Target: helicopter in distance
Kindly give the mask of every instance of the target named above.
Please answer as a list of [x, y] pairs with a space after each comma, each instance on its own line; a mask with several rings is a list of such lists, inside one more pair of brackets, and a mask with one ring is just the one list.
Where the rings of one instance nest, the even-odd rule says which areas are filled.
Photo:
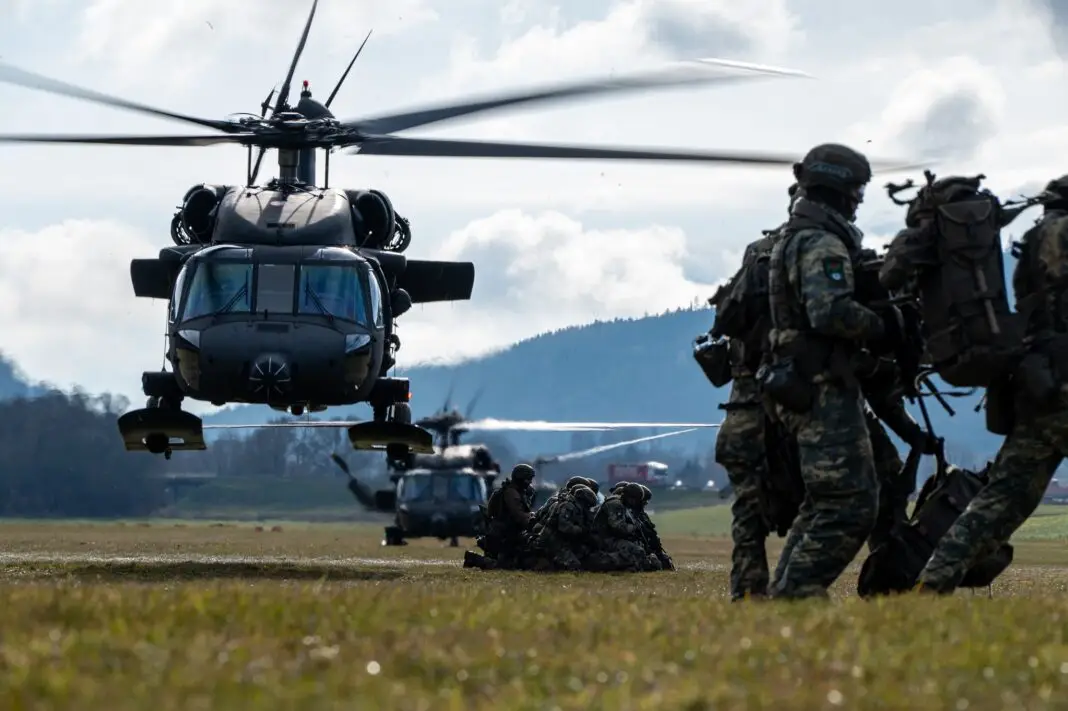
[[[336, 453], [330, 454], [333, 461], [348, 476], [348, 487], [357, 501], [369, 511], [393, 515], [393, 522], [385, 527], [383, 546], [406, 545], [406, 539], [428, 537], [450, 541], [449, 546], [457, 547], [459, 537], [476, 537], [484, 532], [483, 509], [502, 469], [485, 444], [460, 444], [460, 437], [467, 431], [604, 431], [629, 428], [682, 428], [670, 432], [636, 438], [558, 455], [537, 457], [533, 463], [536, 468], [546, 463], [566, 461], [599, 454], [613, 449], [718, 426], [714, 424], [658, 423], [580, 423], [487, 419], [470, 421], [477, 395], [463, 413], [450, 406], [451, 392], [444, 405], [437, 413], [419, 420], [415, 423], [437, 434], [434, 454], [410, 453], [400, 461], [386, 458], [391, 487], [373, 491], [353, 474], [346, 460]], [[558, 487], [536, 478], [536, 492], [550, 493]]]
[[[395, 321], [415, 304], [470, 299], [474, 283], [474, 263], [408, 259], [403, 254], [413, 239], [409, 225], [382, 190], [330, 188], [330, 152], [344, 147], [349, 154], [382, 156], [650, 160], [781, 166], [792, 165], [797, 157], [766, 154], [522, 144], [402, 137], [394, 133], [514, 105], [771, 76], [807, 76], [800, 72], [708, 59], [688, 63], [687, 71], [663, 71], [486, 97], [370, 118], [341, 121], [329, 109], [363, 45], [324, 104], [314, 99], [306, 82], [295, 107], [289, 103], [292, 80], [310, 32], [319, 0], [314, 1], [278, 97], [268, 94], [259, 114], [235, 114], [224, 120], [203, 118], [156, 108], [55, 80], [0, 62], [0, 82], [213, 129], [214, 135], [0, 135], [0, 143], [172, 146], [242, 145], [248, 149], [246, 185], [197, 184], [187, 192], [171, 226], [174, 246], [162, 248], [157, 258], [132, 260], [130, 271], [135, 296], [168, 300], [165, 368], [141, 374], [146, 407], [123, 414], [117, 424], [126, 449], [170, 456], [173, 450], [206, 450], [201, 418], [181, 408], [186, 397], [219, 406], [231, 403], [262, 404], [293, 415], [360, 403], [370, 404], [373, 420], [348, 424], [348, 438], [355, 449], [384, 449], [393, 456], [433, 451], [431, 434], [411, 423], [409, 380], [388, 375], [401, 345]], [[266, 150], [277, 150], [278, 176], [261, 185], [256, 183]], [[316, 158], [318, 149], [325, 153], [324, 177], [319, 185]], [[717, 77], [711, 70], [717, 67], [749, 73]]]

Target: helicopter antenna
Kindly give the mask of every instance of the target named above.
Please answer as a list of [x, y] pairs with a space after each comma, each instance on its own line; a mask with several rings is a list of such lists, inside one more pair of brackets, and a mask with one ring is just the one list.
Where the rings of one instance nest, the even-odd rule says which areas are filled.
[[345, 70], [334, 88], [328, 97], [324, 105], [329, 108], [341, 87], [346, 80], [349, 73], [370, 37], [373, 30], [370, 30]]
[[[308, 18], [285, 79], [280, 89], [272, 111], [272, 118], [288, 108], [288, 101], [292, 80], [298, 63], [306, 44], [307, 40], [317, 7], [318, 0], [313, 0], [312, 6]], [[279, 181], [283, 183], [291, 183], [295, 181], [298, 159], [298, 151], [291, 149], [279, 149]], [[249, 184], [254, 184], [263, 158], [267, 149], [261, 147], [250, 177]]]

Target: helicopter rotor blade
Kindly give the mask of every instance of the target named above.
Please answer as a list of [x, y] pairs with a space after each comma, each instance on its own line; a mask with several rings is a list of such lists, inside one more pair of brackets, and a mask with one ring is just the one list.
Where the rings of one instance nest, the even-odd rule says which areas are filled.
[[469, 403], [464, 413], [465, 422], [473, 415], [473, 412], [477, 404], [484, 392], [484, 387], [479, 387]]
[[464, 423], [464, 428], [475, 431], [602, 431], [618, 429], [639, 428], [718, 428], [721, 423], [678, 423], [644, 422], [623, 423], [607, 422], [565, 422], [508, 420], [488, 418]]
[[248, 185], [255, 185], [262, 162], [268, 148], [261, 146], [257, 153], [257, 157], [254, 163], [254, 165], [247, 179]]
[[603, 453], [617, 448], [684, 434], [697, 431], [697, 427], [680, 430], [637, 438], [609, 444], [601, 445], [586, 449], [547, 457], [539, 457], [538, 461], [542, 463], [552, 463], [588, 457]]
[[231, 122], [201, 118], [160, 109], [148, 105], [130, 101], [33, 73], [10, 64], [0, 61], [0, 83], [17, 85], [30, 89], [60, 95], [145, 114], [198, 125], [229, 133], [244, 132], [244, 128]]
[[346, 121], [341, 125], [364, 134], [387, 134], [437, 123], [477, 113], [497, 110], [522, 104], [541, 103], [588, 96], [629, 92], [646, 89], [718, 83], [729, 83], [776, 76], [808, 76], [801, 72], [786, 73], [792, 70], [761, 68], [756, 65], [747, 66], [742, 63], [724, 64], [723, 68], [746, 69], [753, 73], [744, 75], [718, 75], [708, 71], [718, 60], [707, 59], [688, 62], [679, 67], [621, 77], [568, 83], [538, 89], [494, 95], [390, 115]]
[[288, 72], [284, 81], [279, 91], [273, 111], [272, 116], [282, 111], [287, 104], [292, 81], [297, 65], [305, 47], [310, 31], [317, 7], [318, 0], [313, 0], [311, 9], [299, 42], [292, 58]]
[[211, 136], [131, 136], [51, 135], [22, 135], [0, 134], [0, 143], [49, 143], [72, 144], [122, 145], [161, 146], [206, 146], [227, 143], [240, 143], [252, 141], [256, 138], [255, 134], [232, 134]]
[[349, 478], [353, 478], [350, 467], [345, 459], [335, 452], [330, 455], [331, 459]]
[[[792, 166], [801, 158], [797, 155], [769, 154], [746, 152], [671, 150], [632, 147], [624, 148], [564, 145], [510, 143], [444, 139], [425, 139], [390, 136], [369, 136], [345, 152], [355, 154], [421, 157], [508, 158], [571, 159], [673, 161], [740, 164], [774, 166]], [[871, 160], [872, 170], [884, 173], [911, 170], [931, 165], [904, 161]]]
[[363, 50], [373, 31], [369, 31], [337, 83], [323, 105], [328, 109], [345, 81], [355, 62], [358, 58]]

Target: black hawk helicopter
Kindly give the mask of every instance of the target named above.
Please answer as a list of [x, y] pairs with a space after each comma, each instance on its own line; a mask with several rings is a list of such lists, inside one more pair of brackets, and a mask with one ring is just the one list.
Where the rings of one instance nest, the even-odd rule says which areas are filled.
[[[130, 270], [135, 296], [169, 300], [167, 368], [141, 375], [147, 407], [124, 414], [117, 422], [127, 450], [159, 453], [206, 449], [201, 418], [180, 408], [186, 397], [220, 406], [229, 403], [260, 403], [295, 414], [366, 402], [372, 407], [373, 421], [348, 424], [348, 436], [355, 449], [385, 449], [400, 457], [409, 451], [433, 453], [432, 434], [411, 423], [408, 379], [388, 376], [400, 344], [394, 321], [417, 303], [470, 299], [474, 280], [473, 263], [407, 259], [403, 254], [412, 237], [409, 225], [382, 191], [329, 188], [329, 153], [341, 147], [354, 154], [431, 157], [610, 159], [702, 162], [789, 166], [797, 157], [761, 154], [522, 144], [400, 137], [395, 132], [516, 105], [664, 87], [727, 82], [759, 76], [804, 74], [734, 62], [698, 60], [685, 71], [664, 71], [495, 96], [364, 119], [339, 121], [329, 108], [358, 55], [359, 50], [325, 103], [314, 100], [306, 82], [295, 107], [289, 104], [291, 83], [319, 2], [314, 1], [287, 74], [272, 105], [273, 90], [257, 114], [236, 114], [225, 120], [207, 119], [164, 110], [68, 84], [0, 62], [0, 82], [214, 129], [217, 135], [174, 136], [0, 135], [0, 142], [152, 146], [242, 145], [248, 148], [248, 174], [245, 186], [202, 184], [189, 189], [172, 223], [173, 246], [162, 249], [156, 259], [133, 259]], [[262, 160], [268, 149], [278, 150], [279, 176], [260, 186], [256, 182]], [[751, 75], [716, 76], [709, 70], [717, 66], [747, 70]], [[316, 150], [326, 153], [323, 186], [317, 183]]]
[[[544, 464], [567, 461], [596, 455], [613, 449], [718, 426], [704, 423], [602, 423], [530, 421], [489, 419], [471, 420], [477, 394], [463, 413], [450, 406], [451, 392], [441, 410], [414, 423], [436, 434], [434, 454], [410, 453], [400, 458], [386, 457], [391, 488], [372, 491], [354, 475], [346, 460], [335, 452], [330, 457], [348, 477], [348, 487], [358, 502], [370, 511], [394, 515], [392, 524], [385, 527], [383, 546], [406, 545], [406, 538], [435, 537], [457, 547], [459, 537], [476, 537], [484, 532], [483, 508], [502, 469], [485, 444], [460, 444], [461, 435], [473, 431], [606, 431], [631, 428], [683, 428], [672, 431], [598, 446], [574, 452], [536, 458], [533, 463], [536, 468]], [[550, 494], [558, 487], [538, 477], [535, 487], [537, 493]]]

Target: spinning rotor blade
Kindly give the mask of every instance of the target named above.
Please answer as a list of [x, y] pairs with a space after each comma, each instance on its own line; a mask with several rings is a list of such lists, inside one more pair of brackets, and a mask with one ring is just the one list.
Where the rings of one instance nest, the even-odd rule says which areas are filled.
[[126, 100], [56, 80], [24, 70], [4, 62], [0, 62], [0, 83], [17, 85], [22, 87], [84, 100], [99, 104], [155, 116], [194, 124], [229, 133], [244, 131], [244, 128], [229, 122], [202, 118], [181, 114]]
[[[800, 155], [768, 154], [745, 152], [667, 150], [647, 148], [623, 148], [490, 142], [444, 139], [426, 139], [386, 136], [369, 136], [346, 152], [356, 154], [426, 157], [578, 159], [671, 161], [726, 163], [777, 166], [791, 166], [800, 160]], [[883, 173], [912, 170], [929, 165], [896, 161], [884, 161], [872, 160], [872, 170]]]
[[736, 63], [722, 63], [735, 69], [747, 69], [754, 74], [729, 76], [716, 75], [700, 70], [700, 66], [712, 67], [722, 60], [707, 59], [688, 63], [689, 72], [665, 70], [622, 77], [570, 83], [534, 90], [496, 95], [391, 115], [346, 121], [343, 126], [367, 134], [388, 134], [474, 114], [528, 103], [545, 102], [595, 95], [620, 93], [652, 88], [718, 83], [727, 83], [772, 76], [808, 76], [803, 73]]
[[714, 428], [719, 427], [720, 423], [652, 423], [572, 422], [505, 420], [487, 418], [480, 420], [464, 423], [463, 428], [474, 431], [599, 431], [632, 428]]
[[[318, 0], [314, 0], [304, 29], [292, 59], [289, 70], [279, 92], [275, 103], [272, 109], [272, 116], [276, 115], [286, 107], [291, 86], [292, 78], [305, 46], [316, 10]], [[260, 168], [267, 149], [261, 146], [258, 152], [254, 165], [248, 177], [248, 185], [254, 185]]]
[[247, 133], [212, 136], [118, 136], [36, 135], [10, 135], [0, 134], [0, 143], [62, 143], [112, 145], [175, 146], [205, 146], [226, 143], [241, 143], [256, 139], [256, 135]]
[[329, 108], [341, 87], [344, 83], [356, 60], [357, 60], [371, 35], [373, 30], [367, 33], [367, 35], [359, 47], [357, 51], [345, 70], [324, 104], [325, 108]]
[[582, 458], [602, 453], [617, 448], [697, 431], [697, 427], [687, 429], [643, 437], [599, 446], [564, 454], [547, 457], [539, 457], [535, 460], [540, 463], [550, 463]]
[[637, 148], [605, 148], [581, 146], [525, 144], [443, 139], [425, 139], [385, 136], [370, 136], [346, 152], [356, 154], [421, 157], [508, 158], [538, 158], [678, 161], [757, 164], [783, 166], [791, 166], [800, 159], [797, 155], [687, 151], [671, 151]]
[[276, 428], [318, 427], [335, 428], [346, 428], [361, 423], [357, 421], [319, 421], [310, 420], [306, 421], [279, 422], [271, 423], [249, 424], [204, 424], [201, 429], [243, 429]]

